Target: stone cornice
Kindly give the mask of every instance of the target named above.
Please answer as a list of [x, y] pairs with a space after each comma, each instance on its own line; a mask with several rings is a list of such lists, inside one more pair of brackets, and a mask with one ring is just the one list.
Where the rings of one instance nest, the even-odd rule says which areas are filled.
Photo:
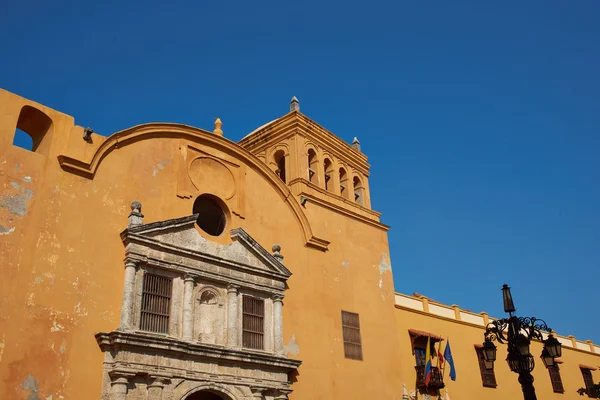
[[183, 261], [182, 256], [187, 259], [219, 266], [234, 270], [238, 270], [242, 273], [261, 276], [284, 283], [288, 277], [277, 272], [264, 270], [233, 262], [219, 257], [191, 251], [187, 249], [165, 244], [139, 236], [132, 236], [129, 243], [137, 245], [143, 248], [151, 248], [157, 252], [156, 256], [149, 255], [144, 250], [133, 247], [126, 248], [126, 256], [131, 259], [135, 259], [141, 262], [163, 268], [168, 269], [173, 269], [194, 274], [199, 273], [198, 270]]
[[367, 156], [360, 152], [328, 130], [306, 116], [299, 112], [290, 112], [284, 116], [268, 124], [239, 141], [239, 145], [254, 153], [259, 152], [283, 140], [296, 134], [304, 135], [318, 142], [321, 147], [326, 150], [339, 159], [345, 161], [352, 167], [361, 172], [365, 176], [369, 175], [368, 171], [370, 167], [367, 161]]
[[272, 369], [281, 369], [287, 371], [295, 370], [301, 365], [301, 361], [270, 353], [244, 349], [234, 349], [216, 345], [188, 342], [179, 340], [171, 337], [136, 331], [132, 332], [113, 331], [108, 333], [96, 333], [95, 338], [102, 351], [110, 351], [116, 348], [120, 350], [138, 350], [145, 353], [150, 349], [161, 351], [179, 358], [192, 359], [210, 359], [220, 362], [225, 360], [243, 365], [258, 365]]
[[180, 218], [129, 227], [122, 231], [120, 235], [124, 244], [135, 243], [142, 245], [146, 244], [155, 247], [159, 247], [167, 252], [171, 252], [175, 254], [188, 256], [190, 258], [219, 263], [232, 267], [244, 269], [257, 274], [266, 275], [272, 278], [285, 280], [291, 276], [292, 272], [283, 265], [278, 260], [241, 228], [236, 228], [230, 231], [232, 240], [239, 242], [250, 252], [260, 259], [266, 264], [272, 267], [274, 271], [268, 271], [256, 268], [252, 266], [239, 263], [234, 263], [226, 259], [209, 254], [197, 251], [193, 249], [163, 242], [147, 235], [148, 233], [172, 230], [175, 228], [185, 228], [192, 229], [197, 219], [197, 214]]
[[195, 277], [207, 279], [229, 285], [236, 285], [240, 287], [249, 288], [262, 292], [267, 292], [273, 294], [281, 294], [285, 288], [285, 280], [280, 278], [274, 278], [271, 276], [265, 276], [270, 282], [279, 282], [279, 284], [262, 284], [259, 282], [250, 282], [242, 277], [249, 275], [264, 276], [264, 275], [250, 271], [252, 273], [244, 273], [242, 268], [237, 265], [222, 265], [212, 260], [204, 260], [198, 259], [197, 262], [205, 262], [208, 264], [221, 266], [233, 270], [238, 270], [240, 275], [238, 278], [233, 274], [229, 276], [197, 268], [188, 265], [182, 264], [177, 255], [170, 253], [165, 257], [160, 255], [161, 251], [157, 249], [157, 256], [155, 257], [144, 255], [140, 252], [134, 250], [126, 250], [128, 257], [135, 259], [139, 262], [148, 266], [165, 270], [178, 272], [182, 274], [189, 274]]
[[244, 243], [257, 253], [263, 260], [271, 264], [275, 268], [280, 270], [282, 274], [286, 275], [289, 278], [293, 273], [288, 269], [276, 258], [257, 242], [246, 232], [241, 228], [236, 228], [231, 231], [231, 238], [239, 241]]
[[[374, 217], [370, 218], [350, 209], [336, 204], [326, 199], [307, 192], [300, 188], [299, 197], [318, 205], [353, 219], [385, 231], [389, 231], [390, 227], [376, 220], [381, 214], [352, 203], [344, 198], [343, 200], [347, 203], [363, 212], [370, 214]], [[321, 189], [302, 178], [298, 178], [291, 182], [290, 185], [299, 184], [303, 185], [306, 187], [310, 186], [313, 189]], [[340, 196], [328, 194], [329, 195], [342, 199]]]
[[353, 209], [360, 210], [360, 211], [370, 215], [374, 220], [378, 221], [382, 214], [378, 212], [360, 205], [341, 196], [330, 192], [311, 182], [304, 178], [295, 178], [289, 182], [290, 187], [297, 185], [301, 186], [301, 192], [305, 192], [302, 189], [303, 188], [307, 187], [314, 191], [318, 192], [322, 196], [321, 200], [331, 202], [333, 206], [340, 208], [332, 202], [327, 199], [334, 199]]

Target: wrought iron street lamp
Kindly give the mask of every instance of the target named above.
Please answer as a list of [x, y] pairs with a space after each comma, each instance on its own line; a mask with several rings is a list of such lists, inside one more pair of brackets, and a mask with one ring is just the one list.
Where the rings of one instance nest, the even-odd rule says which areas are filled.
[[[534, 358], [530, 352], [530, 342], [534, 339], [541, 340], [544, 344], [541, 358], [547, 368], [554, 365], [554, 359], [561, 356], [562, 351], [560, 342], [551, 335], [551, 330], [544, 321], [533, 317], [517, 317], [512, 314], [516, 311], [509, 286], [504, 284], [502, 290], [503, 294], [504, 310], [509, 314], [508, 318], [493, 321], [488, 324], [484, 335], [483, 352], [486, 368], [491, 369], [496, 358], [496, 347], [493, 342], [494, 340], [502, 344], [506, 343], [508, 348], [508, 355], [506, 360], [511, 370], [519, 375], [519, 383], [521, 384], [525, 400], [537, 400], [533, 383], [534, 379], [531, 373], [535, 365]], [[548, 332], [548, 338], [544, 340], [543, 332]]]

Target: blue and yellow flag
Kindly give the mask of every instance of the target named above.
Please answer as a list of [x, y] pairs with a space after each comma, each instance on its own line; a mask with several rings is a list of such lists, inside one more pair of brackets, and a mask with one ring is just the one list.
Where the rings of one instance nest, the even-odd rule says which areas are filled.
[[425, 357], [425, 372], [424, 370], [425, 378], [425, 384], [427, 387], [429, 383], [431, 378], [431, 364], [430, 343], [430, 337], [428, 337], [427, 342]]
[[447, 364], [450, 365], [450, 377], [454, 382], [456, 379], [456, 372], [454, 363], [450, 347], [449, 339], [448, 338], [444, 354], [444, 358]]

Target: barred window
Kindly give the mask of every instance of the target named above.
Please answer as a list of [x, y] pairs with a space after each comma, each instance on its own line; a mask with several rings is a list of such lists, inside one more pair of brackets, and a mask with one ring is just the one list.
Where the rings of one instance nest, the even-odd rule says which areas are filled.
[[242, 337], [243, 347], [253, 349], [264, 350], [264, 300], [246, 296], [243, 296], [243, 319], [242, 317], [243, 332]]
[[560, 372], [558, 365], [555, 364], [555, 365], [548, 367], [548, 369], [554, 393], [564, 393], [564, 390], [561, 377]]
[[580, 367], [583, 377], [586, 388], [587, 389], [588, 389], [594, 385], [594, 383], [591, 370], [587, 368], [584, 368]]
[[342, 326], [343, 330], [344, 352], [346, 358], [357, 360], [363, 360], [361, 340], [360, 327], [359, 314], [343, 311], [342, 312]]
[[487, 369], [485, 363], [484, 355], [483, 353], [483, 349], [477, 347], [476, 351], [479, 363], [479, 366], [482, 379], [482, 383], [484, 387], [489, 387], [493, 388], [497, 387], [494, 369]]
[[144, 274], [142, 296], [140, 326], [141, 330], [160, 333], [168, 333], [169, 325], [170, 308], [172, 288], [172, 279], [166, 277], [150, 274]]

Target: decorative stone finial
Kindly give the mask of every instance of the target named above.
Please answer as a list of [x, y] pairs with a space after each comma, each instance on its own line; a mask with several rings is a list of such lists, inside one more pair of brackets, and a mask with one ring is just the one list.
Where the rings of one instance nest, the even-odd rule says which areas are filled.
[[280, 254], [281, 248], [282, 247], [278, 244], [276, 244], [272, 246], [273, 256], [274, 257], [282, 264], [283, 264], [283, 261], [284, 257]]
[[352, 144], [352, 148], [353, 147], [359, 151], [361, 151], [361, 148], [359, 140], [358, 141], [357, 137], [354, 137]]
[[222, 123], [220, 119], [221, 118], [217, 118], [214, 123], [214, 129], [213, 133], [219, 135], [219, 136], [223, 136], [223, 132], [221, 128], [222, 127]]
[[300, 111], [300, 107], [298, 99], [297, 100], [296, 96], [293, 96], [290, 103], [290, 112], [296, 111], [298, 112]]
[[138, 201], [133, 201], [131, 204], [131, 212], [128, 218], [129, 219], [128, 226], [129, 227], [135, 226], [144, 224], [143, 223], [143, 219], [144, 215], [141, 212], [142, 204]]
[[86, 142], [87, 141], [91, 140], [91, 134], [95, 132], [94, 131], [92, 128], [88, 127], [83, 129], [85, 130], [84, 131], [83, 138]]

